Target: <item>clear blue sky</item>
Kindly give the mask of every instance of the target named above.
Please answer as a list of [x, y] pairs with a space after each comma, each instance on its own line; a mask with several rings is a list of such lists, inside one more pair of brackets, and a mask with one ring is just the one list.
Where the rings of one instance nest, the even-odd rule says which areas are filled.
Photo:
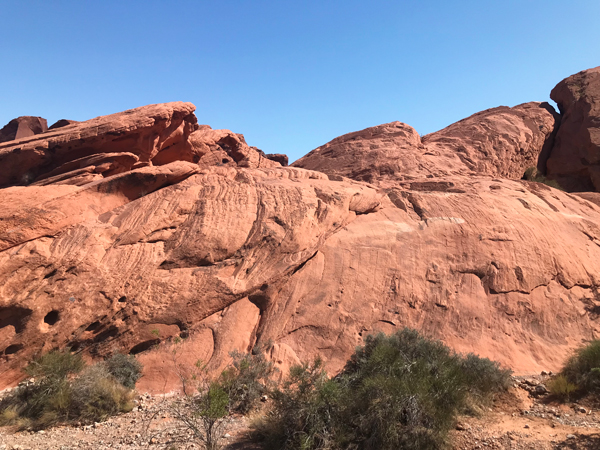
[[61, 118], [83, 120], [147, 104], [181, 100], [195, 103], [199, 122], [245, 134], [247, 142], [269, 153], [287, 153], [293, 160], [340, 134], [396, 120], [410, 124], [421, 134], [433, 132], [475, 112], [497, 106], [549, 100], [549, 91], [563, 78], [584, 69], [600, 65], [600, 0], [410, 1], [296, 1], [224, 0], [202, 1], [118, 1], [0, 0], [0, 57], [0, 126], [19, 115], [38, 115], [48, 119], [49, 124]]

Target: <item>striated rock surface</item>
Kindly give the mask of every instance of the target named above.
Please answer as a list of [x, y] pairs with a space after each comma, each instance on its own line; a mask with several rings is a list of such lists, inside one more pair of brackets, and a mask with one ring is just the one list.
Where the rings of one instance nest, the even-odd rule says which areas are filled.
[[437, 132], [425, 136], [421, 139], [413, 128], [400, 122], [393, 122], [341, 136], [314, 150], [294, 163], [293, 166], [322, 171], [333, 176], [342, 176], [390, 188], [399, 181], [455, 175], [471, 175], [484, 174], [520, 180], [527, 168], [538, 164], [538, 156], [549, 153], [559, 117], [548, 103], [531, 102], [511, 108], [499, 107], [478, 113]]
[[194, 113], [195, 107], [192, 103], [175, 102], [142, 107], [82, 122], [59, 121], [43, 134], [19, 138], [0, 144], [0, 187], [19, 185], [71, 184], [80, 186], [140, 167], [165, 165], [177, 161], [188, 161], [202, 166], [225, 165], [254, 168], [280, 166], [275, 162], [268, 160], [261, 151], [247, 145], [243, 137], [228, 130], [213, 130], [208, 126], [198, 126]]
[[511, 108], [503, 106], [480, 112], [447, 127], [440, 131], [424, 136], [422, 141], [428, 151], [436, 155], [455, 155], [471, 173], [484, 174], [512, 179], [521, 179], [527, 167], [543, 168], [554, 141], [554, 135], [560, 121], [559, 116], [548, 103], [529, 102]]
[[74, 124], [0, 145], [0, 173], [5, 186], [0, 197], [0, 388], [20, 380], [24, 364], [38, 353], [68, 346], [93, 358], [121, 351], [136, 354], [145, 365], [140, 391], [167, 391], [180, 387], [180, 375], [201, 359], [215, 372], [228, 363], [230, 351], [266, 346], [267, 354], [281, 369], [320, 354], [330, 372], [338, 371], [366, 334], [378, 331], [391, 332], [407, 325], [442, 340], [460, 352], [473, 352], [497, 360], [518, 372], [558, 369], [574, 348], [600, 336], [600, 200], [595, 192], [568, 194], [542, 184], [518, 180], [526, 168], [546, 159], [559, 118], [545, 104], [533, 103], [485, 111], [421, 139], [410, 126], [396, 122], [340, 136], [287, 168], [247, 144], [241, 134], [197, 125], [189, 102], [150, 106]]
[[547, 162], [547, 173], [550, 178], [556, 179], [559, 184], [568, 191], [600, 191], [600, 67], [578, 72], [562, 81], [551, 91], [551, 97], [558, 105], [562, 115], [562, 119], [550, 157]]
[[392, 122], [343, 135], [312, 151], [292, 164], [292, 166], [313, 170], [318, 170], [327, 174], [334, 180], [346, 177], [365, 182], [389, 185], [393, 185], [399, 180], [415, 177], [424, 177], [433, 173], [443, 174], [444, 169], [436, 167], [433, 158], [428, 161], [427, 151], [423, 145], [417, 132], [410, 126], [400, 122]]
[[46, 119], [40, 117], [28, 116], [22, 116], [12, 120], [0, 130], [0, 143], [3, 142], [10, 141], [27, 137], [46, 132], [48, 128]]
[[[64, 167], [74, 161], [96, 155], [126, 152], [134, 155], [141, 165], [149, 165], [161, 151], [190, 146], [188, 138], [197, 126], [193, 112], [196, 108], [191, 103], [176, 102], [164, 104], [146, 106], [107, 116], [100, 117], [73, 125], [49, 131], [43, 134], [32, 136], [0, 144], [0, 186], [19, 185], [26, 185], [56, 171], [66, 174]], [[89, 167], [88, 182], [118, 173], [119, 167], [113, 167], [108, 163]], [[75, 172], [73, 176], [80, 176], [81, 172]]]
[[[222, 367], [232, 349], [246, 350], [258, 343], [272, 342], [271, 356], [283, 366], [321, 354], [332, 371], [338, 370], [364, 334], [379, 330], [389, 332], [404, 326], [414, 326], [462, 351], [475, 351], [518, 370], [557, 368], [576, 345], [598, 336], [597, 275], [600, 271], [600, 206], [535, 183], [479, 178], [446, 178], [424, 185], [380, 191], [353, 181], [332, 181], [321, 173], [292, 168], [252, 169], [217, 167], [203, 169], [185, 161], [162, 166], [170, 171], [159, 177], [145, 167], [82, 187], [70, 186], [11, 187], [4, 190], [3, 204], [16, 206], [2, 211], [0, 241], [0, 318], [1, 378], [6, 383], [19, 378], [21, 365], [36, 353], [67, 345], [94, 355], [106, 355], [118, 349], [140, 354], [149, 371], [140, 388], [153, 390], [170, 389], [177, 385], [168, 339], [175, 336], [191, 336], [182, 348], [184, 361], [208, 360], [213, 367]], [[20, 198], [23, 204], [17, 207], [12, 199]], [[143, 187], [152, 192], [140, 197]]]
[[234, 133], [229, 130], [213, 130], [209, 125], [203, 125], [190, 136], [191, 152], [188, 156], [183, 154], [176, 155], [168, 153], [170, 159], [176, 158], [191, 161], [201, 166], [223, 165], [232, 167], [259, 168], [280, 167], [279, 163], [268, 159], [264, 153], [255, 147], [250, 147], [246, 142], [243, 135]]

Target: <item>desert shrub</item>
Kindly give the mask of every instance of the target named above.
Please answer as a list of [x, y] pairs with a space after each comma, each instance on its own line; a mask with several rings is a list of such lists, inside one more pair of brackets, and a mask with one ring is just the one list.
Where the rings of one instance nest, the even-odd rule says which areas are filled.
[[110, 416], [129, 411], [133, 408], [133, 400], [134, 392], [118, 381], [108, 370], [105, 364], [99, 364], [86, 368], [71, 384], [71, 398], [70, 409], [75, 417], [86, 422], [96, 422], [105, 420]]
[[457, 413], [465, 411], [469, 402], [481, 402], [509, 386], [510, 371], [502, 370], [495, 362], [472, 355], [462, 356], [456, 354], [439, 341], [427, 339], [414, 330], [404, 329], [390, 336], [383, 335], [367, 336], [364, 346], [357, 348], [341, 373], [331, 380], [327, 377], [320, 361], [293, 367], [288, 381], [273, 393], [273, 408], [265, 420], [256, 426], [257, 435], [263, 439], [268, 448], [295, 449], [340, 449], [344, 448], [373, 449], [440, 449], [447, 445], [447, 433], [454, 423]]
[[559, 374], [564, 376], [566, 380], [578, 387], [581, 394], [600, 394], [600, 340], [595, 340], [577, 350], [573, 356], [569, 360]]
[[80, 355], [72, 353], [66, 350], [64, 351], [52, 351], [42, 356], [31, 361], [25, 369], [25, 372], [32, 377], [52, 378], [63, 379], [72, 374], [79, 372], [86, 366]]
[[320, 358], [313, 362], [291, 367], [288, 379], [281, 386], [272, 392], [273, 402], [273, 408], [265, 419], [260, 424], [256, 424], [255, 430], [268, 449], [295, 449], [336, 448], [333, 444], [335, 438], [333, 418], [339, 415], [338, 410], [342, 392], [338, 383], [328, 378]]
[[210, 375], [205, 364], [197, 360], [190, 378], [182, 378], [183, 397], [175, 400], [167, 408], [168, 413], [175, 419], [173, 428], [169, 432], [172, 442], [185, 443], [196, 442], [206, 449], [215, 450], [221, 448], [220, 443], [224, 434], [225, 418], [229, 415], [230, 399], [228, 389], [223, 383], [223, 376], [213, 379]]
[[536, 167], [530, 167], [526, 169], [522, 179], [535, 182], [542, 183], [546, 185], [560, 190], [564, 190], [556, 180], [549, 179], [542, 173], [538, 171]]
[[498, 362], [470, 353], [461, 358], [460, 364], [469, 394], [477, 397], [481, 400], [485, 401], [498, 392], [507, 390], [511, 384], [511, 376], [512, 372], [508, 369], [503, 369]]
[[127, 355], [119, 353], [116, 353], [105, 361], [105, 363], [108, 373], [114, 377], [120, 384], [129, 389], [134, 389], [137, 381], [142, 376], [142, 364], [132, 355]]
[[569, 400], [570, 396], [577, 390], [577, 386], [569, 381], [564, 375], [559, 375], [551, 379], [547, 384], [548, 388], [551, 394], [561, 399], [565, 400]]
[[[88, 422], [104, 420], [111, 415], [130, 410], [132, 406], [133, 391], [123, 386], [108, 370], [106, 365], [102, 363], [84, 369], [85, 364], [79, 355], [74, 355], [67, 351], [53, 351], [31, 362], [26, 369], [26, 373], [35, 377], [34, 382], [27, 382], [20, 385], [0, 401], [0, 424], [16, 424], [24, 428], [42, 429], [60, 422], [79, 421]], [[80, 374], [74, 378], [73, 374]]]
[[191, 367], [183, 367], [177, 360], [178, 350], [176, 346], [173, 351], [173, 362], [182, 384], [183, 398], [173, 402], [168, 407], [169, 414], [175, 419], [175, 424], [170, 433], [174, 442], [194, 442], [206, 448], [214, 450], [220, 448], [227, 417], [233, 412], [246, 413], [254, 409], [262, 396], [270, 392], [271, 382], [270, 378], [275, 370], [273, 364], [266, 359], [262, 348], [256, 348], [252, 354], [241, 353], [237, 351], [231, 353], [232, 363], [216, 377], [212, 375], [206, 364], [199, 360]]
[[257, 406], [262, 396], [267, 394], [271, 385], [271, 378], [275, 370], [273, 363], [266, 359], [262, 349], [254, 354], [235, 351], [231, 353], [233, 360], [232, 364], [222, 372], [219, 381], [220, 386], [229, 394], [229, 410], [233, 412], [237, 412], [245, 414]]

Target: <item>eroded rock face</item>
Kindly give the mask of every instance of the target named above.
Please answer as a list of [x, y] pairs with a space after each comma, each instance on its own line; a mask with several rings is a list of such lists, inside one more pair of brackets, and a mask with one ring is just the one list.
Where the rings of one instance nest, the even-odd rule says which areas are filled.
[[314, 150], [294, 163], [293, 166], [322, 171], [333, 176], [342, 176], [390, 188], [399, 181], [455, 175], [471, 175], [484, 174], [520, 180], [528, 167], [536, 167], [540, 154], [546, 155], [552, 145], [555, 129], [558, 123], [558, 116], [548, 103], [531, 102], [511, 108], [499, 107], [478, 113], [437, 132], [425, 136], [421, 139], [413, 128], [400, 122], [394, 122], [343, 135]]
[[[228, 130], [213, 130], [208, 126], [198, 126], [194, 113], [195, 107], [192, 103], [174, 102], [142, 107], [82, 122], [59, 121], [43, 134], [30, 135], [0, 144], [0, 187], [15, 185], [26, 185], [69, 184], [81, 186], [141, 167], [166, 165], [176, 161], [188, 161], [200, 166], [225, 165], [253, 168], [280, 166], [276, 162], [268, 160], [260, 150], [247, 145], [243, 137]], [[31, 121], [21, 121], [21, 127]]]
[[259, 168], [280, 167], [279, 163], [269, 160], [263, 152], [254, 147], [250, 147], [246, 142], [243, 135], [234, 133], [229, 130], [213, 130], [209, 125], [203, 125], [190, 136], [192, 151], [190, 155], [168, 155], [172, 158], [175, 156], [179, 159], [190, 160], [203, 167], [212, 166], [221, 166], [255, 168]]
[[[176, 102], [172, 103], [146, 106], [107, 116], [101, 117], [44, 133], [0, 144], [0, 186], [19, 185], [26, 185], [46, 177], [51, 173], [68, 173], [74, 161], [102, 154], [129, 153], [135, 156], [140, 165], [149, 165], [161, 151], [190, 146], [187, 137], [197, 128], [194, 112], [195, 108], [191, 103]], [[87, 178], [89, 182], [113, 175], [123, 169], [120, 163], [113, 166], [108, 160], [105, 164], [89, 165]], [[73, 176], [79, 177], [81, 173], [76, 171]]]
[[366, 334], [378, 331], [391, 332], [407, 325], [442, 340], [460, 352], [471, 351], [496, 360], [517, 371], [557, 370], [575, 346], [600, 336], [600, 205], [597, 193], [571, 195], [537, 183], [514, 180], [550, 146], [557, 118], [544, 104], [534, 103], [485, 111], [422, 139], [407, 125], [396, 122], [345, 135], [311, 152], [297, 164], [322, 171], [282, 166], [246, 143], [242, 135], [195, 124], [192, 104], [180, 103], [146, 107], [81, 123], [0, 146], [0, 154], [21, 174], [17, 178], [6, 168], [3, 176], [7, 186], [29, 173], [36, 176], [25, 185], [2, 188], [0, 199], [0, 388], [20, 380], [22, 368], [35, 354], [67, 346], [96, 358], [120, 351], [135, 353], [146, 366], [139, 390], [168, 391], [182, 386], [178, 369], [192, 368], [199, 359], [216, 373], [229, 362], [229, 353], [267, 345], [267, 355], [282, 369], [320, 354], [331, 372], [338, 371]]
[[554, 141], [555, 132], [560, 122], [559, 116], [548, 103], [530, 102], [510, 108], [502, 106], [477, 113], [440, 131], [424, 136], [423, 143], [429, 152], [446, 156], [455, 155], [468, 170], [460, 173], [484, 174], [511, 179], [521, 179], [526, 169], [530, 167], [543, 168]]
[[440, 170], [427, 162], [426, 151], [417, 132], [410, 126], [400, 122], [392, 122], [343, 135], [312, 151], [292, 164], [292, 166], [313, 170], [318, 170], [329, 175], [334, 179], [345, 177], [370, 183], [392, 185], [404, 177], [425, 176]]
[[[222, 367], [232, 349], [244, 351], [258, 343], [273, 342], [273, 357], [283, 365], [322, 354], [332, 372], [340, 368], [364, 335], [379, 330], [389, 332], [404, 326], [416, 327], [462, 351], [475, 351], [519, 370], [558, 367], [570, 351], [581, 342], [598, 336], [596, 279], [600, 269], [600, 207], [536, 183], [458, 177], [382, 191], [352, 181], [332, 181], [321, 173], [289, 168], [253, 169], [218, 167], [202, 169], [189, 162], [178, 162], [178, 178], [156, 182], [154, 191], [139, 198], [129, 190], [149, 186], [149, 168], [140, 168], [85, 187], [67, 186], [17, 187], [5, 189], [5, 202], [17, 195], [28, 206], [4, 213], [0, 270], [2, 380], [18, 379], [20, 366], [37, 352], [68, 345], [95, 355], [106, 355], [118, 349], [138, 353], [150, 370], [140, 389], [173, 389], [178, 382], [172, 370], [170, 337], [191, 336], [183, 348], [185, 359], [210, 361], [213, 367]], [[30, 225], [30, 231], [16, 236], [10, 231]], [[46, 216], [29, 223], [39, 211], [47, 211]]]
[[45, 118], [30, 116], [22, 116], [12, 120], [0, 130], [0, 143], [3, 142], [10, 141], [27, 137], [42, 133], [48, 130], [47, 122]]
[[562, 120], [551, 155], [547, 162], [547, 173], [549, 177], [557, 180], [560, 185], [568, 191], [600, 191], [600, 67], [580, 72], [561, 81], [551, 92], [551, 97], [558, 105], [562, 116]]
[[[146, 188], [158, 176], [145, 167], [85, 186], [14, 187], [5, 189], [5, 202], [18, 195], [27, 207], [5, 211], [0, 222], [5, 226], [0, 239], [4, 244], [0, 257], [0, 299], [12, 318], [0, 329], [3, 357], [2, 372], [15, 371], [36, 352], [69, 345], [103, 355], [121, 347], [134, 353], [150, 348], [156, 338], [147, 330], [160, 329], [161, 339], [195, 328], [199, 322], [243, 299], [260, 304], [256, 298], [271, 284], [289, 275], [313, 255], [328, 237], [358, 215], [377, 207], [382, 196], [373, 189], [358, 183], [330, 183], [324, 174], [296, 169], [242, 169], [218, 167], [203, 170], [189, 162], [175, 162], [160, 169], [177, 164], [179, 170], [190, 169], [173, 180], [166, 176], [154, 185], [154, 192], [134, 200], [138, 193], [131, 190]], [[222, 339], [236, 340], [233, 332]]]
[[80, 122], [72, 120], [66, 119], [60, 119], [49, 127], [50, 128], [47, 129], [52, 130], [79, 123]]

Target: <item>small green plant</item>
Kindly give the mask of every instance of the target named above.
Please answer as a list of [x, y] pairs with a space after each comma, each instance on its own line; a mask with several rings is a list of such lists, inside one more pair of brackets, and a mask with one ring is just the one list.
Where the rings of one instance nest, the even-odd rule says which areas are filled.
[[172, 352], [174, 367], [180, 378], [184, 396], [182, 401], [175, 401], [168, 408], [170, 415], [176, 419], [177, 426], [173, 429], [171, 435], [175, 441], [182, 442], [189, 440], [188, 436], [205, 448], [213, 450], [218, 449], [224, 433], [225, 419], [233, 412], [246, 413], [255, 408], [261, 396], [269, 392], [270, 377], [274, 372], [273, 364], [266, 359], [262, 350], [257, 348], [253, 355], [235, 351], [231, 353], [233, 360], [231, 364], [217, 376], [212, 376], [208, 367], [202, 360], [197, 360], [193, 367], [184, 367], [178, 360], [178, 349], [176, 345]]
[[548, 388], [551, 394], [563, 400], [569, 400], [571, 395], [576, 392], [577, 386], [569, 381], [564, 375], [558, 375], [549, 381]]
[[522, 179], [525, 180], [541, 183], [559, 190], [564, 190], [556, 180], [549, 179], [535, 167], [530, 167], [526, 169]]
[[129, 389], [134, 389], [137, 381], [142, 375], [142, 364], [132, 355], [127, 355], [119, 353], [116, 353], [105, 361], [105, 363], [108, 373], [114, 377], [120, 384]]
[[64, 379], [69, 375], [78, 373], [86, 366], [80, 355], [74, 354], [67, 350], [64, 351], [52, 351], [42, 356], [31, 361], [25, 369], [26, 373], [33, 377]]
[[230, 354], [233, 359], [232, 364], [222, 372], [219, 381], [221, 385], [228, 393], [230, 400], [230, 411], [246, 414], [258, 405], [261, 397], [269, 392], [272, 382], [271, 378], [275, 371], [273, 363], [267, 360], [262, 349], [257, 349], [256, 353], [242, 353], [235, 351]]
[[183, 367], [176, 361], [177, 351], [173, 351], [175, 368], [179, 375], [182, 383], [183, 397], [171, 403], [166, 409], [174, 419], [176, 424], [170, 433], [174, 442], [186, 443], [191, 440], [200, 444], [205, 448], [211, 450], [217, 450], [221, 448], [220, 444], [224, 433], [225, 419], [228, 415], [230, 402], [229, 394], [219, 380], [213, 380], [207, 369], [206, 364], [199, 360], [195, 363], [191, 373], [184, 375]]

